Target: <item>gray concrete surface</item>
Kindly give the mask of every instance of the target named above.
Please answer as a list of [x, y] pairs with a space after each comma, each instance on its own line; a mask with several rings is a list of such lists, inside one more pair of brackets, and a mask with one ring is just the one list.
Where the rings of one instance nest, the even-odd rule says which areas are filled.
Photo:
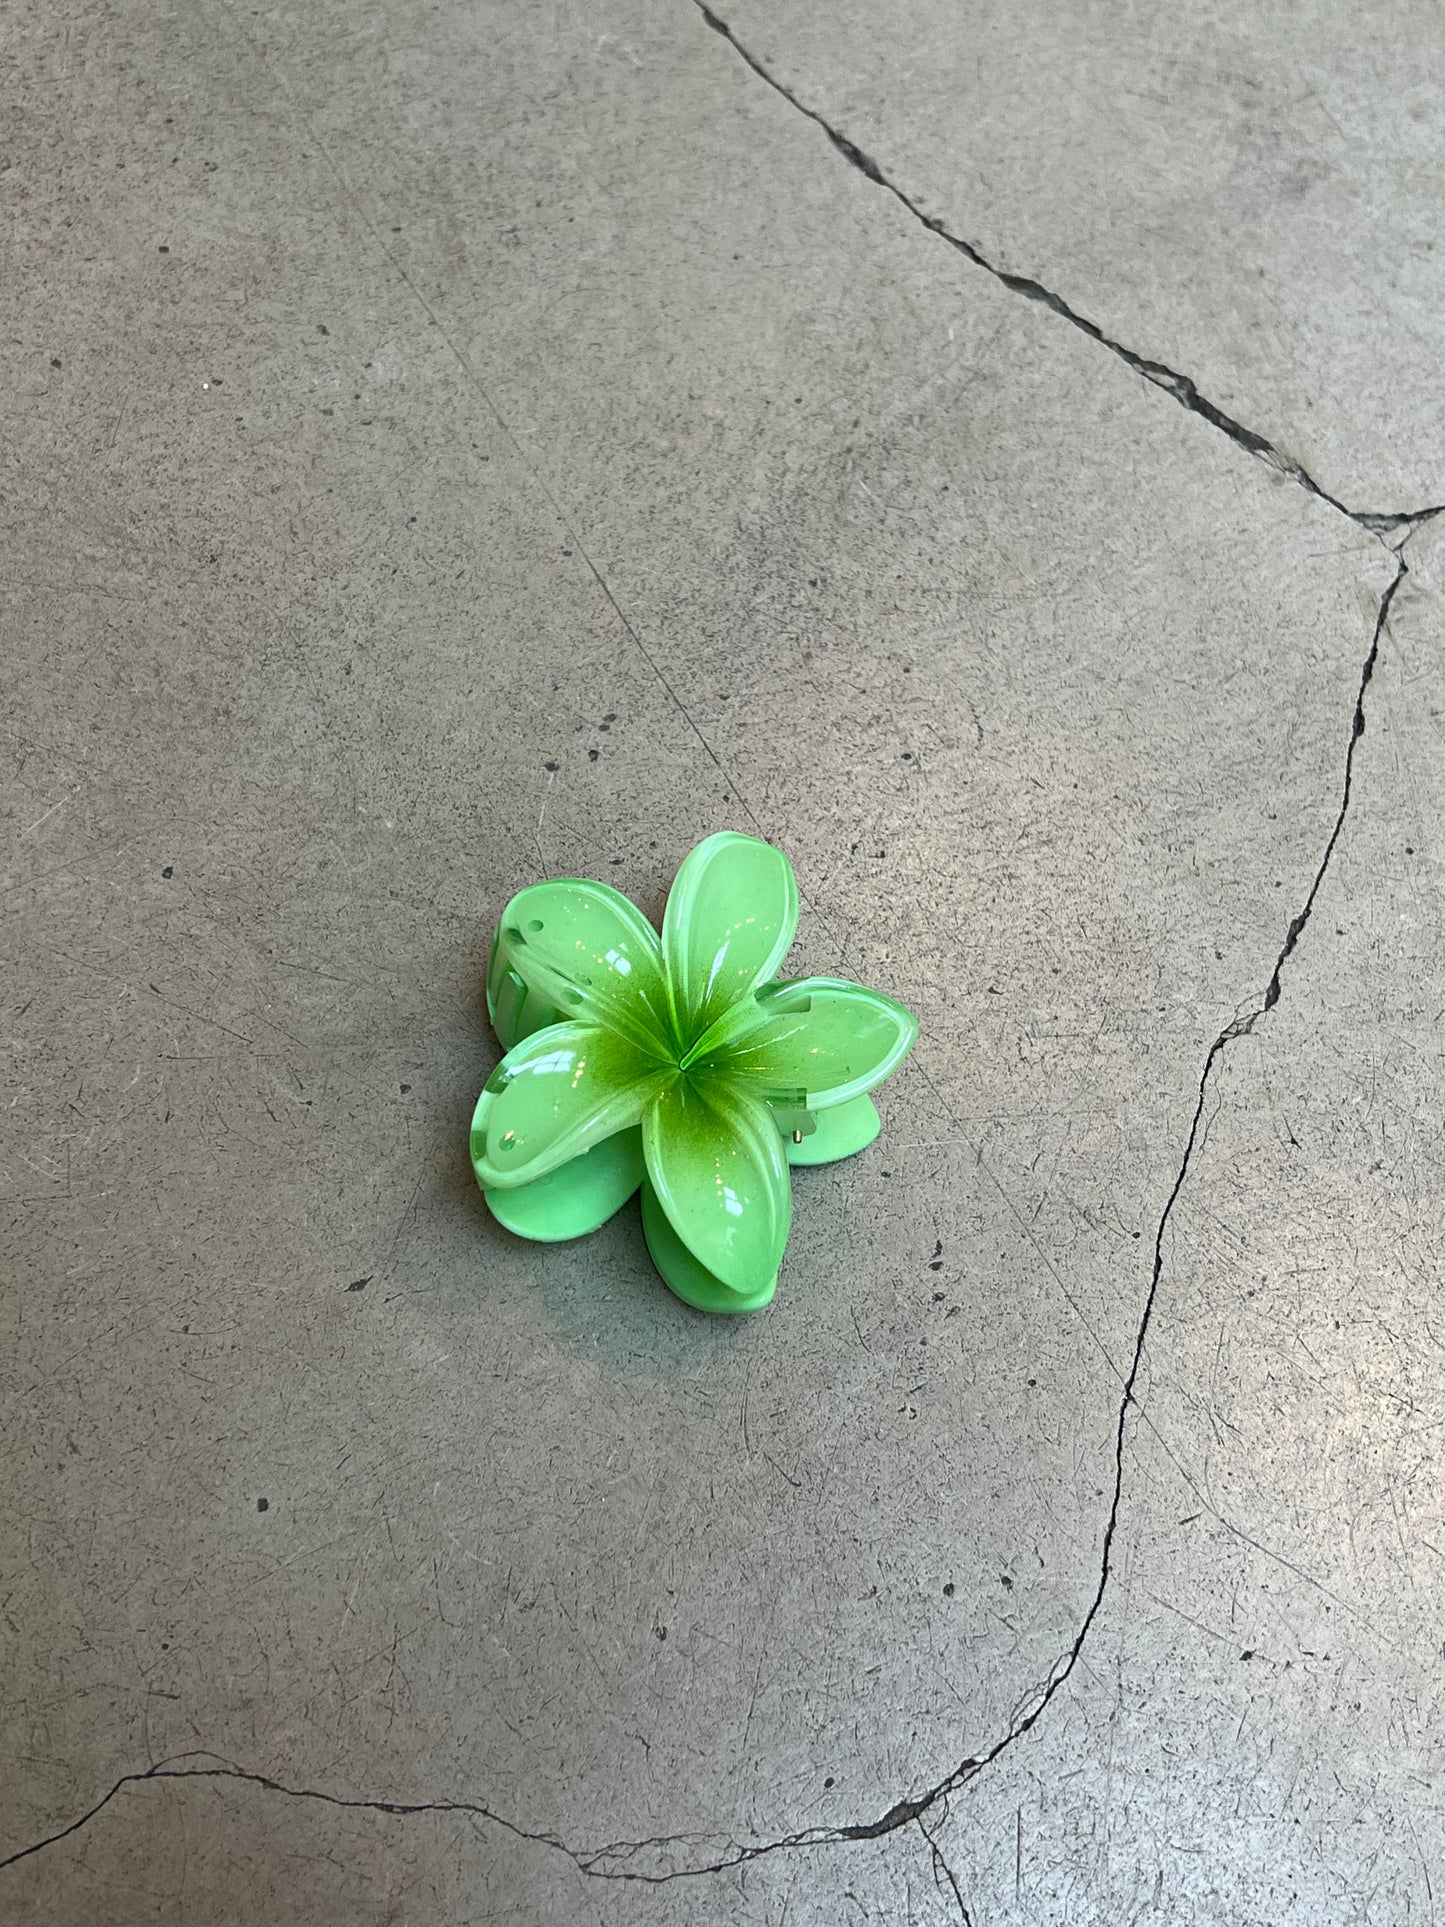
[[[1429, 517], [1368, 524], [1286, 472], [1296, 460], [1352, 509], [1423, 512], [1435, 494], [1433, 365], [1373, 382], [1391, 357], [1362, 312], [1416, 326], [1386, 227], [1361, 227], [1275, 317], [1271, 356], [1241, 353], [1214, 253], [1242, 216], [1217, 176], [1205, 30], [1167, 80], [1182, 108], [1127, 182], [1137, 202], [1188, 180], [1210, 223], [1106, 222], [1090, 185], [1129, 167], [1118, 122], [1081, 104], [1070, 166], [1048, 87], [990, 88], [954, 16], [738, 12], [731, 45], [689, 0], [597, 9], [404, 4], [264, 10], [128, 3], [7, 16], [3, 382], [4, 1000], [13, 1066], [0, 1144], [7, 1232], [0, 1919], [19, 1922], [371, 1923], [1430, 1922], [1442, 1884], [1440, 1122], [1441, 539]], [[884, 1138], [856, 1164], [806, 1173], [775, 1305], [737, 1326], [688, 1314], [656, 1283], [632, 1212], [576, 1246], [526, 1247], [490, 1224], [466, 1168], [465, 1120], [492, 1063], [480, 979], [499, 906], [538, 873], [604, 875], [654, 912], [690, 844], [731, 823], [788, 847], [805, 896], [798, 965], [862, 976], [918, 1010], [918, 1053], [884, 1095]], [[1353, 61], [1343, 9], [1263, 27], [1239, 9], [1219, 89], [1271, 85], [1297, 43], [1357, 108], [1330, 190], [1422, 221], [1393, 70]], [[1067, 317], [968, 260], [825, 135], [806, 107], [898, 174], [900, 192], [1198, 387], [1149, 380]], [[1090, 71], [1127, 93], [1133, 16], [1090, 11]], [[1035, 168], [987, 193], [966, 147], [1002, 124]], [[1061, 76], [1083, 24], [1011, 27]], [[1268, 174], [1243, 187], [1289, 221]]]
[[796, 96], [877, 161], [903, 190], [1001, 270], [1037, 280], [1122, 345], [1193, 380], [1208, 398], [1355, 512], [1402, 512], [1445, 501], [1440, 454], [1445, 428], [1445, 251], [1440, 250], [1438, 160], [1445, 131], [1445, 44], [1437, 9], [1425, 0], [1292, 0], [1285, 6], [1251, 7], [1234, 0], [1165, 6], [1130, 0], [1063, 6], [1044, 0], [1001, 6], [978, 0], [843, 0], [825, 9], [808, 0], [738, 0], [725, 12], [741, 40]]

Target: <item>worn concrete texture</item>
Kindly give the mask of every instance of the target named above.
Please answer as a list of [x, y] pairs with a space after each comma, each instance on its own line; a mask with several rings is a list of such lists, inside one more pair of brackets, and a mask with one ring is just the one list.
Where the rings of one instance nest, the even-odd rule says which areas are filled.
[[[1431, 519], [1435, 367], [1398, 347], [1422, 319], [1387, 225], [1343, 226], [1307, 288], [1276, 248], [1271, 354], [1243, 352], [1217, 253], [1250, 206], [1289, 211], [1274, 173], [1218, 163], [1220, 105], [1299, 58], [1354, 104], [1329, 193], [1420, 222], [1417, 146], [1440, 102], [1417, 71], [1410, 119], [1392, 65], [1408, 7], [1362, 63], [1346, 8], [1197, 19], [1174, 66], [1123, 9], [983, 22], [995, 63], [1028, 44], [1039, 71], [1128, 95], [1141, 75], [1179, 100], [1141, 154], [1082, 85], [1068, 155], [1048, 84], [991, 87], [969, 22], [938, 8], [705, 12], [690, 0], [573, 9], [420, 2], [276, 9], [63, 4], [6, 17], [0, 613], [5, 648], [0, 966], [12, 1071], [0, 1134], [7, 1268], [0, 1367], [10, 1493], [0, 1534], [0, 1920], [30, 1923], [817, 1923], [1427, 1923], [1442, 1881], [1441, 1193], [1441, 537]], [[498, 909], [537, 874], [602, 875], [656, 913], [682, 854], [724, 824], [785, 845], [806, 898], [796, 964], [863, 977], [916, 1009], [923, 1031], [868, 1154], [801, 1177], [783, 1283], [765, 1315], [726, 1325], [686, 1311], [657, 1284], [632, 1210], [577, 1245], [524, 1246], [487, 1219], [464, 1155], [471, 1101], [495, 1060], [479, 981]], [[1035, 157], [987, 186], [968, 143]], [[1149, 214], [1174, 180], [1201, 218]], [[1105, 216], [1104, 176], [1136, 213]]]

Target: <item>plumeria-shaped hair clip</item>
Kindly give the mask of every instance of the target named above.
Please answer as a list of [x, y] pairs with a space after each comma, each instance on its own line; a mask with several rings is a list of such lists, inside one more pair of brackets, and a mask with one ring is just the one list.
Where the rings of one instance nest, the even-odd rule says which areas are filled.
[[726, 831], [706, 839], [685, 859], [668, 899], [661, 938], [632, 902], [604, 884], [578, 880], [547, 881], [524, 889], [508, 905], [497, 932], [488, 978], [488, 1009], [506, 1054], [478, 1100], [470, 1131], [473, 1166], [495, 1218], [520, 1236], [555, 1242], [599, 1227], [640, 1188], [646, 1241], [661, 1276], [676, 1295], [703, 1311], [757, 1310], [772, 1298], [792, 1216], [789, 1166], [827, 1163], [865, 1148], [881, 1128], [869, 1093], [905, 1058], [918, 1032], [913, 1015], [883, 995], [833, 978], [773, 979], [795, 938], [798, 890], [787, 856], [759, 840]]

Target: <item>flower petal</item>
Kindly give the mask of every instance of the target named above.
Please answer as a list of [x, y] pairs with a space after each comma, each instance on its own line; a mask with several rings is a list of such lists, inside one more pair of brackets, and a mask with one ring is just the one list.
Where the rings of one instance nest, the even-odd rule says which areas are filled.
[[688, 1068], [742, 1081], [756, 1094], [775, 1102], [817, 1111], [848, 1102], [875, 1088], [906, 1057], [917, 1036], [918, 1022], [906, 1009], [881, 994], [841, 980], [817, 977], [766, 986], [745, 1004], [728, 1012], [689, 1057]]
[[602, 1226], [637, 1190], [645, 1175], [640, 1128], [635, 1126], [607, 1138], [543, 1176], [519, 1186], [487, 1189], [484, 1196], [494, 1217], [513, 1233], [535, 1241], [554, 1242], [584, 1235]]
[[647, 1246], [657, 1269], [672, 1293], [695, 1308], [710, 1313], [737, 1314], [761, 1309], [774, 1297], [777, 1280], [776, 1273], [762, 1286], [751, 1293], [734, 1291], [701, 1265], [676, 1234], [650, 1182], [644, 1179], [642, 1187], [642, 1217]]
[[662, 1056], [671, 1045], [671, 1028], [658, 935], [635, 905], [607, 885], [581, 880], [562, 880], [531, 885], [512, 899], [501, 919], [498, 948], [531, 991], [558, 1008], [568, 1020], [604, 1025], [625, 1035], [643, 1049]]
[[498, 1066], [478, 1100], [471, 1127], [471, 1155], [478, 1179], [484, 1188], [521, 1186], [545, 1175], [610, 1136], [638, 1123], [669, 1074], [623, 1038], [598, 1027], [571, 1023], [551, 1026], [523, 1040]]
[[785, 1153], [790, 1166], [816, 1166], [833, 1162], [861, 1151], [876, 1139], [881, 1129], [879, 1114], [870, 1097], [862, 1095], [814, 1114], [815, 1131], [803, 1136], [802, 1143], [795, 1143], [789, 1134], [785, 1139]]
[[510, 964], [510, 947], [500, 928], [495, 938], [488, 973], [486, 994], [488, 1014], [504, 1051], [509, 1051], [527, 1036], [549, 1024], [564, 1021], [563, 1013], [531, 989]]
[[643, 1138], [648, 1177], [674, 1230], [699, 1263], [732, 1290], [752, 1297], [775, 1276], [785, 1247], [791, 1212], [791, 1190], [782, 1137], [765, 1103], [718, 1080], [679, 1077], [664, 1089], [643, 1119]]
[[677, 1026], [684, 1041], [696, 1040], [731, 1004], [744, 997], [775, 972], [792, 943], [798, 916], [798, 892], [788, 857], [764, 842], [731, 831], [708, 837], [690, 853], [679, 870], [666, 906], [662, 944]]

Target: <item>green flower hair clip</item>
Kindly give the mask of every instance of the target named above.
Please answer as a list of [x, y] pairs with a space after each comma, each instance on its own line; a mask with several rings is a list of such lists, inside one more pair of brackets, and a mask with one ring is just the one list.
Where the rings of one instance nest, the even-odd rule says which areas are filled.
[[851, 983], [825, 977], [773, 980], [796, 934], [799, 895], [788, 858], [762, 841], [727, 831], [704, 840], [684, 861], [668, 899], [661, 938], [633, 904], [607, 885], [577, 879], [538, 883], [515, 895], [500, 921], [488, 974], [488, 1009], [506, 1054], [479, 1097], [471, 1125], [472, 1163], [494, 1217], [520, 1236], [555, 1242], [597, 1229], [640, 1188], [645, 1236], [657, 1269], [676, 1296], [706, 1312], [758, 1310], [772, 1299], [791, 1219], [790, 1165], [821, 1165], [863, 1149], [877, 1136], [881, 1121], [868, 1093], [902, 1062], [917, 1036], [917, 1020], [895, 1001]]

